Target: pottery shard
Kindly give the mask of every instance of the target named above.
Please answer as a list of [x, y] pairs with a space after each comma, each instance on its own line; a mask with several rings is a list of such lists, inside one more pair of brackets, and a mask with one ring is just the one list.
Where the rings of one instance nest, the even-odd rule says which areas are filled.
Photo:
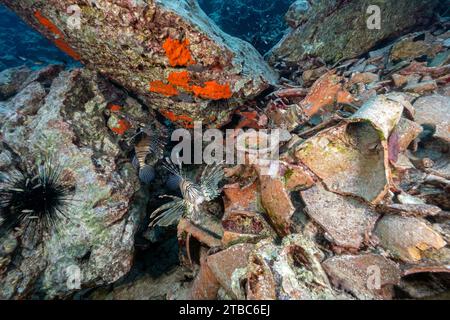
[[283, 181], [281, 179], [260, 175], [261, 191], [261, 198], [262, 204], [266, 211], [275, 229], [280, 235], [284, 236], [290, 233], [291, 219], [295, 211], [295, 208], [292, 203], [289, 192], [285, 188]]
[[[329, 62], [333, 62], [358, 56], [366, 52], [383, 40], [408, 32], [412, 28], [428, 23], [433, 16], [433, 10], [439, 2], [438, 0], [405, 0], [395, 1], [383, 0], [376, 3], [381, 10], [382, 16], [381, 29], [375, 30], [368, 28], [368, 22], [373, 21], [374, 11], [368, 11], [374, 3], [370, 0], [341, 0], [337, 1], [312, 1], [312, 7], [308, 12], [308, 20], [289, 32], [272, 50], [269, 54], [269, 61], [274, 62], [280, 59], [295, 63], [309, 56], [318, 56]], [[303, 15], [298, 16], [303, 20]], [[296, 25], [292, 21], [290, 25]]]
[[388, 205], [384, 205], [379, 208], [381, 212], [385, 213], [402, 215], [403, 216], [410, 216], [423, 217], [434, 216], [442, 212], [440, 208], [436, 206], [427, 204], [390, 204]]
[[295, 191], [307, 189], [315, 184], [315, 179], [314, 174], [311, 173], [310, 170], [303, 165], [295, 165], [287, 163], [281, 162], [281, 173], [284, 179], [285, 187], [288, 191]]
[[365, 254], [361, 255], [349, 255], [335, 256], [323, 262], [323, 266], [330, 279], [334, 286], [344, 289], [350, 292], [360, 299], [381, 299], [392, 298], [392, 292], [393, 286], [399, 283], [401, 274], [398, 266], [393, 262], [380, 255], [374, 254]]
[[336, 299], [335, 293], [332, 289], [325, 272], [320, 263], [323, 254], [317, 248], [315, 243], [307, 238], [299, 234], [291, 234], [283, 239], [281, 246], [277, 246], [271, 241], [267, 240], [259, 242], [250, 255], [249, 262], [247, 269], [247, 298], [250, 300], [266, 300], [270, 299], [289, 300]]
[[337, 102], [340, 103], [350, 103], [354, 101], [350, 93], [344, 90], [342, 84], [343, 78], [337, 75], [332, 72], [328, 72], [319, 78], [313, 85], [309, 93], [301, 103], [301, 108], [306, 116], [307, 118], [311, 117], [320, 111], [324, 107], [332, 105]]
[[256, 182], [255, 182], [248, 186], [242, 187], [237, 183], [230, 185], [224, 186], [224, 197], [225, 211], [229, 211], [228, 212], [236, 210], [241, 211], [257, 211], [258, 207], [258, 195], [259, 193]]
[[341, 196], [337, 194], [327, 191], [319, 185], [317, 185], [301, 193], [302, 198], [306, 205], [306, 211], [311, 218], [315, 221], [323, 228], [330, 239], [335, 245], [350, 249], [359, 249], [371, 232], [379, 215], [362, 202], [350, 197]]
[[263, 216], [263, 211], [260, 204], [260, 193], [257, 182], [242, 188], [238, 183], [224, 186], [224, 199], [225, 211], [222, 220], [222, 224], [224, 231], [222, 239], [222, 243], [225, 247], [236, 243], [253, 241], [254, 242], [262, 238], [275, 236], [275, 232], [265, 220]]
[[386, 215], [378, 222], [375, 231], [376, 236], [380, 239], [380, 244], [391, 252], [395, 256], [406, 262], [414, 263], [420, 261], [425, 251], [429, 249], [440, 249], [446, 245], [444, 239], [423, 220], [419, 218], [411, 217], [405, 217], [394, 215]]
[[390, 174], [388, 164], [387, 139], [399, 120], [404, 108], [401, 102], [393, 100], [397, 98], [387, 95], [385, 96], [378, 96], [368, 101], [346, 122], [322, 131], [297, 147], [295, 151], [295, 158], [306, 166], [323, 181], [330, 191], [345, 195], [353, 195], [374, 203], [378, 203], [386, 193], [389, 185]]
[[[22, 18], [51, 40], [59, 48], [91, 68], [97, 70], [104, 75], [142, 98], [148, 106], [153, 107], [178, 124], [190, 127], [195, 120], [202, 121], [207, 124], [220, 125], [227, 122], [232, 111], [245, 99], [256, 96], [277, 80], [277, 76], [268, 66], [260, 54], [249, 43], [225, 34], [208, 18], [195, 1], [183, 0], [166, 0], [126, 1], [108, 0], [96, 1], [74, 0], [2, 0], [2, 2], [19, 14]], [[81, 28], [73, 27], [72, 12], [68, 8], [79, 11]], [[228, 103], [221, 103], [222, 98]]]
[[200, 268], [192, 284], [190, 291], [188, 295], [188, 299], [195, 300], [212, 300], [216, 299], [220, 286], [220, 284], [212, 271], [209, 266], [207, 262], [207, 252], [205, 248], [202, 248], [200, 252]]
[[414, 140], [421, 134], [423, 130], [421, 126], [415, 122], [402, 117], [392, 134], [398, 135], [398, 142], [399, 152], [401, 153], [405, 151], [411, 143]]
[[416, 111], [416, 117], [415, 121], [421, 125], [428, 124], [434, 126], [436, 129], [435, 137], [436, 136], [450, 142], [450, 97], [439, 95], [432, 95], [430, 96], [422, 97], [417, 100], [414, 104]]
[[236, 299], [239, 298], [234, 295], [232, 288], [233, 273], [240, 268], [245, 268], [248, 263], [249, 256], [254, 247], [254, 244], [237, 244], [225, 250], [210, 256], [207, 258], [207, 262], [211, 270], [221, 285], [227, 292], [231, 296]]

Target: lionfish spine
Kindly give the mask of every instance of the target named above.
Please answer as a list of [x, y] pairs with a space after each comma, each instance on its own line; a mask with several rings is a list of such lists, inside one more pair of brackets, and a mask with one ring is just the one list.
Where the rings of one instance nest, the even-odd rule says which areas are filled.
[[193, 182], [188, 180], [183, 179], [180, 184], [180, 189], [182, 193], [184, 199], [188, 202], [192, 204], [196, 204], [200, 202], [203, 198], [202, 192], [199, 186]]
[[174, 175], [179, 177], [183, 180], [186, 180], [185, 176], [181, 168], [176, 166], [172, 161], [170, 158], [166, 158], [165, 161], [162, 162], [162, 166], [169, 172]]

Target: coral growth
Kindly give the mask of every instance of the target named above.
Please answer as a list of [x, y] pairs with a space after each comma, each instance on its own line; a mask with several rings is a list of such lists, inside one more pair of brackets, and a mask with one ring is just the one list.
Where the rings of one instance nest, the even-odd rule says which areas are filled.
[[181, 124], [184, 128], [194, 128], [194, 123], [193, 125], [194, 120], [190, 117], [186, 115], [176, 115], [174, 112], [170, 111], [162, 111], [161, 113], [168, 119], [172, 122]]
[[191, 87], [189, 83], [190, 81], [190, 77], [188, 72], [186, 71], [183, 71], [179, 72], [173, 72], [169, 74], [168, 81], [170, 84], [181, 88], [185, 90], [186, 91], [190, 92], [192, 91]]
[[196, 96], [206, 99], [216, 100], [227, 99], [231, 98], [232, 94], [229, 84], [221, 85], [214, 81], [208, 81], [210, 82], [205, 82], [205, 86], [203, 87], [197, 86], [193, 86], [192, 89]]
[[54, 24], [48, 19], [43, 16], [40, 11], [36, 11], [34, 15], [40, 24], [43, 26], [56, 37], [53, 41], [56, 46], [61, 50], [66, 53], [71, 57], [76, 60], [80, 60], [81, 58], [77, 52], [64, 40], [64, 35], [55, 24]]
[[189, 48], [188, 49], [189, 41], [187, 39], [183, 41], [176, 40], [169, 37], [164, 43], [163, 47], [169, 60], [170, 65], [174, 67], [177, 66], [184, 66], [191, 65], [195, 63], [191, 55]]
[[150, 91], [156, 93], [157, 93], [170, 97], [170, 96], [174, 96], [178, 94], [178, 92], [176, 88], [169, 84], [165, 84], [161, 81], [157, 80], [159, 81], [152, 81], [150, 84]]

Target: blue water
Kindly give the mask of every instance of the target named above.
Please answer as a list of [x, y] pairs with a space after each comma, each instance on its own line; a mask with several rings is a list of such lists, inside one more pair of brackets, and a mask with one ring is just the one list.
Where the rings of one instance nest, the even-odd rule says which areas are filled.
[[[263, 54], [279, 41], [287, 27], [284, 21], [284, 14], [294, 0], [198, 0], [203, 9], [223, 30], [231, 35], [238, 37], [251, 43]], [[25, 65], [32, 69], [36, 69], [49, 64], [66, 64], [71, 66], [78, 65], [72, 58], [54, 46], [52, 42], [48, 40], [25, 23], [18, 16], [3, 5], [0, 5], [0, 52], [0, 71], [9, 68]]]
[[295, 0], [198, 0], [199, 4], [206, 13], [222, 30], [229, 34], [250, 42], [261, 54], [265, 53], [277, 43], [282, 37], [287, 27], [284, 17], [290, 6]]
[[66, 54], [57, 48], [48, 40], [30, 27], [24, 22], [14, 13], [4, 6], [0, 4], [0, 15], [3, 19], [0, 19], [0, 71], [13, 67], [25, 65], [32, 69], [36, 69], [49, 64], [66, 64], [71, 66], [77, 64], [74, 60]]

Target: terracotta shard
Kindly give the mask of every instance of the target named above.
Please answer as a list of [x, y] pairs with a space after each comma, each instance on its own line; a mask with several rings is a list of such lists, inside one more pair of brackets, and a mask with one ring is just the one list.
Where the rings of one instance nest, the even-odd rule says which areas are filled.
[[373, 203], [378, 203], [386, 193], [389, 185], [390, 177], [388, 162], [389, 157], [387, 145], [387, 140], [390, 134], [400, 119], [403, 109], [402, 103], [393, 100], [388, 96], [378, 96], [368, 101], [346, 122], [322, 131], [298, 146], [295, 152], [295, 157], [323, 180], [328, 190], [345, 195], [352, 195]]
[[377, 220], [379, 215], [363, 202], [353, 198], [343, 196], [327, 191], [319, 184], [307, 190], [301, 192], [302, 198], [306, 205], [306, 211], [310, 217], [322, 227], [333, 243], [339, 247], [358, 250], [371, 232]]
[[440, 208], [436, 206], [427, 204], [390, 204], [386, 205], [379, 206], [379, 211], [383, 213], [395, 214], [403, 216], [407, 216], [424, 217], [435, 216], [442, 212]]
[[273, 178], [269, 176], [260, 175], [261, 191], [261, 198], [262, 204], [268, 215], [274, 227], [278, 234], [285, 236], [290, 233], [291, 220], [292, 216], [296, 210], [291, 201], [289, 192], [285, 189], [283, 181], [279, 178]]
[[208, 257], [207, 260], [209, 267], [221, 285], [227, 292], [231, 296], [236, 299], [238, 298], [233, 289], [233, 274], [238, 269], [247, 267], [249, 256], [255, 246], [252, 244], [237, 244], [225, 250]]
[[429, 249], [440, 249], [446, 245], [444, 239], [422, 219], [414, 217], [405, 217], [394, 215], [386, 215], [378, 222], [375, 231], [376, 236], [379, 238], [382, 246], [387, 249], [395, 256], [406, 262], [417, 262], [421, 260], [425, 251]]
[[359, 299], [391, 299], [393, 295], [393, 285], [399, 284], [401, 273], [399, 267], [393, 262], [380, 255], [374, 254], [365, 254], [361, 255], [345, 255], [332, 257], [323, 263], [324, 268], [334, 286], [343, 289], [352, 293]]
[[422, 97], [417, 100], [414, 104], [416, 111], [416, 122], [422, 125], [426, 124], [434, 126], [436, 130], [435, 136], [443, 139], [450, 143], [450, 97], [443, 96], [439, 95], [432, 95], [430, 96]]

